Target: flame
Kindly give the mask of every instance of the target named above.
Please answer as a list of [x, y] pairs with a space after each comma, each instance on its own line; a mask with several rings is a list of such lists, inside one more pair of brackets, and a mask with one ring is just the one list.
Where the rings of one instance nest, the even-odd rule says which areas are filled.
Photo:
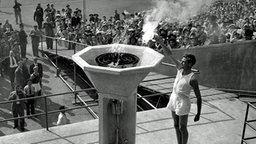
[[122, 49], [122, 46], [117, 43], [112, 44], [114, 45], [109, 49], [109, 52], [114, 53], [119, 53], [124, 52], [124, 49]]

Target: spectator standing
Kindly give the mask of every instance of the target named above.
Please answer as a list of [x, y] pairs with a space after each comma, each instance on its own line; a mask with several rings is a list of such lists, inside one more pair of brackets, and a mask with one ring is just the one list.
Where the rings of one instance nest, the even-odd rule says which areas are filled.
[[33, 30], [31, 30], [30, 35], [32, 44], [33, 56], [38, 57], [38, 49], [40, 41], [40, 37], [41, 33], [38, 29], [38, 27], [39, 26], [35, 25]]
[[78, 17], [80, 17], [81, 20], [83, 18], [82, 14], [82, 10], [77, 8], [76, 9]]
[[[24, 88], [24, 91], [26, 98], [33, 98], [35, 95], [35, 88], [36, 87], [32, 86], [32, 82], [33, 81], [29, 80], [28, 79], [27, 84]], [[31, 100], [27, 100], [26, 107], [26, 113], [28, 117], [31, 113], [32, 115], [35, 114], [35, 107], [34, 103], [35, 105], [35, 100], [33, 99], [29, 99]]]
[[42, 82], [43, 72], [43, 68], [41, 63], [38, 63], [38, 59], [39, 58], [35, 57], [33, 59], [33, 65], [32, 63], [29, 67], [30, 73], [30, 75], [33, 74], [34, 70], [33, 71], [34, 67], [38, 67], [38, 71], [40, 80], [40, 84], [42, 87]]
[[98, 14], [94, 14], [94, 21], [96, 24], [97, 27], [98, 25], [99, 21], [100, 23], [99, 16]]
[[[52, 20], [50, 21], [55, 22], [55, 17], [56, 19], [55, 15], [56, 17], [56, 9], [54, 8], [54, 4], [51, 4], [51, 14]], [[55, 24], [55, 23], [54, 22], [54, 24]], [[55, 28], [55, 25], [54, 26]]]
[[14, 12], [16, 21], [16, 24], [18, 24], [18, 18], [20, 20], [20, 24], [22, 24], [22, 20], [21, 11], [21, 7], [20, 9], [21, 5], [18, 1], [17, 3], [17, 0], [14, 1], [15, 5], [12, 7], [14, 8]]
[[28, 70], [27, 63], [27, 58], [24, 58], [23, 61], [22, 71], [24, 79], [24, 80], [25, 85], [23, 86], [25, 86], [30, 77], [29, 68]]
[[103, 26], [102, 25], [107, 23], [107, 19], [106, 16], [103, 16], [101, 21], [100, 22], [100, 23], [99, 27]]
[[64, 125], [69, 123], [69, 120], [68, 120], [64, 110], [65, 110], [65, 106], [61, 106], [60, 105], [59, 110], [63, 110], [59, 113], [58, 118], [57, 125]]
[[36, 8], [35, 12], [34, 13], [34, 21], [36, 21], [38, 25], [38, 28], [41, 29], [42, 28], [42, 24], [44, 20], [43, 17], [44, 13], [43, 8], [42, 9], [40, 2]]
[[22, 58], [26, 58], [26, 53], [27, 39], [27, 35], [25, 31], [24, 32], [24, 28], [23, 24], [20, 24], [19, 38], [20, 42], [19, 41], [21, 52], [21, 56]]
[[14, 83], [15, 75], [15, 71], [18, 66], [18, 62], [17, 59], [16, 59], [14, 54], [13, 51], [10, 51], [9, 53], [9, 57], [5, 58], [2, 63], [2, 65], [3, 65], [6, 72], [8, 73], [11, 84], [12, 89], [13, 91], [15, 87]]
[[60, 13], [62, 18], [65, 18], [66, 16], [66, 10], [64, 8], [60, 11], [62, 12]]
[[71, 19], [71, 25], [74, 29], [78, 26], [77, 25], [81, 24], [81, 19], [78, 15], [78, 12], [76, 11], [75, 10]]
[[115, 12], [114, 17], [115, 21], [120, 20], [120, 15], [117, 11], [116, 9]]
[[72, 9], [71, 9], [69, 4], [67, 4], [66, 7], [66, 16], [67, 18], [71, 18], [72, 14]]
[[55, 9], [53, 8], [52, 10], [52, 6], [51, 8], [50, 4], [47, 4], [47, 8], [44, 10], [45, 16], [45, 18], [48, 18], [52, 23], [54, 21], [55, 13]]
[[14, 79], [15, 85], [17, 85], [21, 86], [22, 90], [23, 89], [26, 83], [25, 80], [23, 73], [23, 68], [22, 70], [23, 65], [23, 61], [21, 59], [18, 63], [18, 66], [15, 71], [15, 81]]
[[13, 31], [13, 28], [11, 24], [10, 24], [8, 19], [6, 19], [4, 24], [3, 26], [4, 32], [8, 31], [7, 32]]
[[[49, 17], [48, 18], [47, 16], [46, 21], [43, 26], [43, 27], [45, 30], [45, 32], [46, 36], [53, 37], [54, 37], [54, 22], [51, 21]], [[48, 49], [53, 49], [53, 40], [52, 38], [48, 38], [46, 37], [47, 50]]]
[[[14, 118], [23, 117], [24, 115], [25, 105], [25, 101], [20, 99], [26, 98], [25, 97], [25, 95], [22, 90], [21, 86], [17, 85], [16, 84], [15, 91], [11, 92], [8, 98], [8, 100], [16, 100], [21, 100], [13, 102], [11, 108], [12, 106], [12, 113]], [[22, 130], [20, 131], [25, 131], [25, 127], [24, 129], [25, 123], [25, 119], [23, 118], [19, 119], [15, 119], [14, 122], [14, 127], [13, 127], [14, 129], [19, 127]]]
[[30, 75], [30, 79], [32, 82], [32, 86], [35, 87], [35, 96], [41, 96], [41, 90], [40, 79], [40, 75], [38, 71], [38, 67], [36, 65], [33, 69], [34, 72]]
[[95, 22], [95, 19], [93, 14], [89, 14], [89, 21], [90, 23]]
[[[67, 30], [68, 34], [68, 40], [71, 41], [75, 40], [75, 38], [74, 29], [73, 29], [71, 24], [68, 24], [68, 26], [66, 30]], [[69, 51], [71, 49], [73, 49], [73, 43], [72, 42], [68, 42], [68, 47]]]

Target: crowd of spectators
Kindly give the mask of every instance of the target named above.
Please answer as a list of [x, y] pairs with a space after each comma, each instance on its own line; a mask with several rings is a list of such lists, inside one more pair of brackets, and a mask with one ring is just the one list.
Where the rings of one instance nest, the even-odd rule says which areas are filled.
[[[83, 18], [82, 12], [79, 8], [73, 9], [68, 3], [65, 8], [58, 10], [54, 9], [54, 4], [47, 4], [45, 9], [41, 7], [41, 4], [38, 4], [35, 10], [33, 18], [37, 23], [39, 30], [43, 31], [46, 36], [54, 37], [55, 36], [63, 40], [75, 41], [76, 42], [88, 45], [98, 45], [116, 43], [120, 43], [134, 45], [146, 45], [157, 50], [162, 48], [153, 39], [144, 44], [142, 39], [143, 33], [143, 27], [146, 14], [145, 12], [130, 13], [126, 11], [119, 13], [115, 10], [113, 15], [108, 18], [103, 15], [102, 17], [97, 14], [89, 14], [88, 20]], [[251, 0], [224, 1], [220, 0], [209, 6], [203, 7], [204, 11], [202, 11], [195, 16], [189, 19], [186, 23], [170, 22], [164, 20], [160, 22], [155, 32], [162, 37], [172, 48], [187, 48], [197, 46], [221, 43], [226, 43], [247, 40], [256, 39], [256, 2]], [[0, 43], [2, 50], [11, 50], [18, 56], [20, 55], [19, 44], [18, 31], [14, 30], [7, 19], [4, 24], [0, 23]], [[75, 48], [75, 44], [59, 41], [59, 44], [71, 49]], [[53, 42], [51, 38], [46, 38], [47, 49], [52, 49]]]
[[[159, 35], [173, 48], [187, 48], [197, 46], [213, 44], [233, 42], [247, 40], [251, 40], [256, 38], [256, 2], [248, 0], [226, 1], [220, 1], [216, 2], [210, 6], [206, 6], [204, 11], [202, 11], [197, 15], [191, 18], [185, 23], [162, 21], [158, 26], [156, 32]], [[142, 40], [144, 19], [145, 19], [146, 13], [145, 12], [131, 13], [125, 11], [120, 14], [115, 10], [114, 15], [108, 18], [105, 16], [100, 17], [98, 14], [90, 14], [88, 20], [83, 21], [81, 10], [77, 8], [73, 11], [68, 4], [65, 9], [60, 10], [62, 11], [57, 10], [55, 16], [56, 36], [62, 39], [73, 41], [89, 45], [98, 45], [116, 43], [121, 43], [133, 45], [147, 45], [157, 50], [162, 48], [152, 40], [145, 44]], [[72, 50], [75, 46], [69, 43], [67, 47]]]

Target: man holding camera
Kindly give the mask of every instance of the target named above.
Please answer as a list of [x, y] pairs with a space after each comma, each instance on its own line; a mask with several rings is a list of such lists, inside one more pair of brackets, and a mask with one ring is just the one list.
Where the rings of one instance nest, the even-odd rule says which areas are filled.
[[[19, 101], [16, 101], [12, 102], [12, 113], [14, 118], [23, 117], [24, 115], [25, 105], [25, 101], [19, 99], [21, 99], [25, 98], [25, 94], [23, 93], [22, 88], [20, 85], [16, 85], [15, 90], [16, 91], [11, 92], [8, 99], [9, 100], [21, 100]], [[25, 119], [23, 118], [19, 118], [21, 119], [15, 119], [14, 121], [14, 125], [13, 129], [18, 128], [19, 125], [21, 127], [19, 127], [21, 131], [25, 131], [25, 127], [24, 129], [25, 123]]]

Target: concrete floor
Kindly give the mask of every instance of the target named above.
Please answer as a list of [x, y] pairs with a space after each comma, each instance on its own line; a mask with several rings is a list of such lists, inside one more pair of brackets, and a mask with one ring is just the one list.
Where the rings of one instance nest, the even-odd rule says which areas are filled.
[[[240, 144], [244, 119], [244, 115], [246, 107], [246, 104], [235, 98], [226, 99], [203, 102], [202, 114], [199, 122], [193, 122], [194, 115], [196, 111], [196, 107], [193, 103], [189, 118], [188, 126], [189, 134], [189, 144]], [[98, 144], [98, 120], [90, 120], [86, 121], [62, 126], [52, 127], [47, 131], [44, 129], [31, 131], [18, 134], [4, 136], [0, 137], [0, 144], [36, 143], [53, 144], [59, 143], [64, 144]], [[146, 111], [137, 113], [137, 121], [136, 144], [173, 144], [177, 143], [171, 115], [169, 110], [162, 108], [162, 109]], [[255, 136], [256, 132], [249, 129], [246, 130], [246, 136]], [[249, 115], [249, 119], [255, 119], [256, 117], [255, 111]], [[255, 144], [256, 140], [248, 141], [249, 144]]]
[[[203, 100], [202, 116], [199, 122], [193, 122], [193, 118], [196, 111], [195, 104], [192, 104], [192, 109], [189, 118], [188, 128], [189, 130], [189, 140], [188, 144], [239, 144], [241, 140], [246, 104], [236, 98], [230, 97], [230, 94], [223, 94], [215, 96], [214, 99], [207, 99], [212, 97]], [[78, 117], [73, 117], [72, 124], [63, 126], [51, 127], [48, 132], [44, 129], [39, 129], [43, 127], [37, 122], [29, 119], [29, 124], [32, 124], [31, 128], [35, 126], [35, 129], [22, 133], [18, 131], [11, 130], [12, 122], [5, 123], [4, 126], [0, 124], [0, 132], [8, 132], [5, 134], [13, 134], [0, 137], [0, 144], [26, 144], [30, 143], [59, 144], [98, 144], [98, 120], [93, 120], [83, 119], [83, 122], [79, 122], [82, 117], [83, 111]], [[137, 113], [137, 129], [136, 144], [173, 144], [177, 143], [170, 112], [166, 108], [147, 111]], [[55, 70], [53, 67], [48, 67], [48, 72], [45, 76], [45, 83], [46, 93], [59, 93], [65, 87], [58, 78], [54, 78]], [[22, 8], [23, 20], [25, 23], [27, 33], [31, 30], [31, 26], [35, 24], [32, 18], [33, 11], [38, 1], [26, 0]], [[10, 4], [6, 7], [0, 6], [0, 20], [3, 21], [8, 18], [12, 24], [14, 22], [14, 18], [12, 6], [13, 1], [2, 0], [3, 4]], [[113, 3], [109, 9], [108, 0], [103, 0], [106, 4], [97, 9], [96, 13], [103, 14], [111, 15], [115, 8], [119, 7], [119, 3]], [[2, 100], [6, 100], [7, 94], [9, 93], [8, 86], [4, 85], [9, 81], [6, 79], [0, 79], [1, 89], [0, 95]], [[126, 9], [131, 8], [131, 5], [135, 6], [139, 11], [142, 4], [132, 4], [130, 0], [125, 6], [120, 7], [120, 11]], [[59, 0], [55, 7], [58, 9], [65, 7], [68, 0]], [[8, 108], [1, 108], [0, 111], [1, 117], [5, 114], [11, 117], [9, 106]], [[249, 128], [246, 131], [246, 136], [256, 136], [256, 132]], [[79, 0], [70, 2], [72, 7], [81, 7], [81, 3]], [[96, 1], [91, 1], [89, 12], [92, 12], [93, 8], [97, 7]], [[256, 119], [256, 111], [251, 111], [249, 115], [249, 119]], [[250, 140], [248, 144], [255, 144], [256, 140]], [[58, 103], [57, 98], [51, 101], [52, 103]], [[51, 85], [57, 86], [57, 89], [51, 89]], [[142, 1], [144, 8], [149, 5], [145, 5], [146, 1]], [[43, 2], [44, 7], [49, 0]], [[18, 25], [12, 25], [17, 29], [18, 29]], [[31, 45], [29, 48], [29, 53], [31, 53]], [[66, 103], [69, 98], [62, 101]], [[1, 93], [3, 89], [6, 93]], [[132, 0], [133, 3], [138, 1]]]

